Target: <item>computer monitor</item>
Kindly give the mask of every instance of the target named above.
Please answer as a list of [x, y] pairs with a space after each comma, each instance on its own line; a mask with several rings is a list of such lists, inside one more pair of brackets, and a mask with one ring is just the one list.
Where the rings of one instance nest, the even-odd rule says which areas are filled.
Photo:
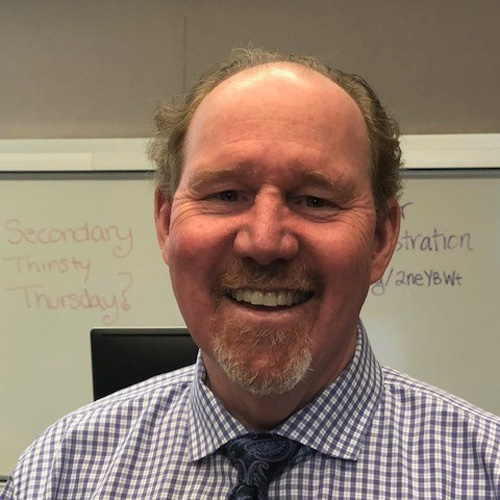
[[177, 327], [100, 327], [91, 329], [91, 355], [94, 399], [99, 399], [118, 390], [160, 374], [193, 364], [196, 360], [198, 349], [188, 332], [187, 328]]

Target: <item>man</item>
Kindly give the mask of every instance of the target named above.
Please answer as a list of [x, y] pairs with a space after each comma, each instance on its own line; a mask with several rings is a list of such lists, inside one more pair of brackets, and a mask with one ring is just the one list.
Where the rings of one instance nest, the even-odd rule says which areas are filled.
[[500, 420], [442, 392], [378, 365], [358, 317], [370, 285], [381, 277], [394, 251], [399, 229], [399, 151], [396, 126], [385, 113], [372, 90], [360, 78], [329, 70], [310, 58], [287, 58], [261, 51], [241, 51], [205, 75], [182, 102], [164, 107], [157, 116], [158, 131], [150, 151], [158, 166], [158, 186], [155, 199], [155, 219], [159, 243], [182, 315], [201, 352], [197, 365], [147, 381], [78, 410], [53, 426], [23, 455], [2, 497], [6, 499], [84, 499], [95, 498], [194, 499], [313, 499], [500, 498]]

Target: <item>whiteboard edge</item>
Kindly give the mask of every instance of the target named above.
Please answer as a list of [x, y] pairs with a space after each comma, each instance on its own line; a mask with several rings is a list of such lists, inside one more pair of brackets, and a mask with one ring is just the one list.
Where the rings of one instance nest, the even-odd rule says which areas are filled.
[[[150, 171], [155, 169], [145, 154], [148, 138], [117, 138], [115, 139], [14, 139], [0, 140], [0, 172], [49, 171]], [[441, 134], [401, 135], [401, 144], [405, 169], [460, 169], [483, 168], [500, 168], [500, 133], [498, 134]]]

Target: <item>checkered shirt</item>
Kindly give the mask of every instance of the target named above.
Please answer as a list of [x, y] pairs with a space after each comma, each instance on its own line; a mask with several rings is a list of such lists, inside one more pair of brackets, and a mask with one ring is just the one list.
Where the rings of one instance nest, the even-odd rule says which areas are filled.
[[[313, 401], [290, 417], [273, 431], [308, 446], [313, 450], [304, 460], [285, 472], [270, 484], [269, 499], [290, 500], [454, 499], [500, 499], [500, 420], [450, 395], [389, 369], [382, 369], [374, 358], [364, 330], [360, 324], [355, 356], [339, 378]], [[237, 472], [217, 450], [229, 440], [248, 431], [230, 415], [203, 382], [205, 375], [200, 358], [197, 365], [157, 377], [104, 398], [65, 417], [42, 434], [22, 456], [0, 498], [4, 500], [87, 500], [91, 499], [198, 500], [225, 499], [237, 480]]]

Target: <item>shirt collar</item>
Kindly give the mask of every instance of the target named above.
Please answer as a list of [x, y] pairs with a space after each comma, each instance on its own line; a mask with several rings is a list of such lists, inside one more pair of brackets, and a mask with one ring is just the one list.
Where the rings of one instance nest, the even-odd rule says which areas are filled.
[[191, 410], [190, 416], [191, 460], [197, 460], [214, 452], [230, 440], [248, 432], [244, 426], [229, 414], [220, 401], [209, 388], [206, 383], [207, 378], [201, 355], [199, 352], [190, 396]]
[[362, 449], [363, 441], [369, 429], [383, 392], [383, 377], [381, 368], [374, 355], [363, 325], [359, 321], [357, 329], [357, 340], [355, 353], [351, 361], [338, 378], [331, 384], [310, 403], [292, 415], [276, 429], [278, 433], [325, 454], [334, 457], [355, 460]]
[[[355, 354], [340, 376], [310, 403], [292, 415], [273, 431], [327, 455], [334, 457], [355, 460], [361, 450], [364, 438], [369, 428], [383, 390], [382, 370], [375, 358], [364, 328], [360, 321], [357, 328], [357, 338]], [[200, 355], [191, 392], [191, 418], [190, 425], [191, 447], [190, 454], [194, 461], [214, 452], [229, 440], [248, 432], [246, 428], [229, 414], [220, 402], [205, 384], [206, 375]]]

